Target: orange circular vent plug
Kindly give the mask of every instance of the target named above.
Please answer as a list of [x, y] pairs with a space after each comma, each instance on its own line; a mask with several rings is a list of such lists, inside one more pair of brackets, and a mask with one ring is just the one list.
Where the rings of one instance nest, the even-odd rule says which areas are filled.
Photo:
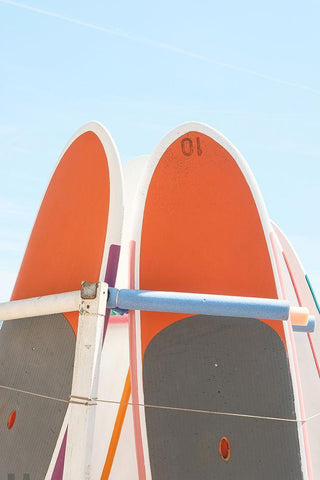
[[12, 411], [9, 416], [8, 419], [7, 425], [9, 430], [13, 428], [16, 418], [16, 411]]
[[219, 444], [219, 452], [221, 457], [224, 461], [228, 461], [230, 458], [231, 451], [230, 444], [229, 440], [225, 437], [222, 437]]

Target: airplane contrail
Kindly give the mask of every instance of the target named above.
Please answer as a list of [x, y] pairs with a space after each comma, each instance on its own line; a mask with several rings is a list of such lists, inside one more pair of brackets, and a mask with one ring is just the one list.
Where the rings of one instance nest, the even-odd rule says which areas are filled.
[[293, 81], [284, 79], [267, 74], [245, 67], [219, 61], [211, 57], [202, 55], [176, 46], [127, 32], [124, 30], [110, 25], [102, 26], [90, 23], [71, 17], [65, 16], [61, 14], [32, 6], [11, 0], [0, 0], [0, 3], [5, 4], [36, 13], [74, 24], [94, 30], [104, 32], [110, 35], [121, 37], [132, 41], [138, 43], [154, 47], [159, 49], [166, 50], [179, 55], [195, 59], [209, 64], [213, 64], [219, 67], [236, 71], [248, 74], [265, 80], [303, 90], [308, 91], [313, 94], [320, 95], [320, 91], [310, 86]]

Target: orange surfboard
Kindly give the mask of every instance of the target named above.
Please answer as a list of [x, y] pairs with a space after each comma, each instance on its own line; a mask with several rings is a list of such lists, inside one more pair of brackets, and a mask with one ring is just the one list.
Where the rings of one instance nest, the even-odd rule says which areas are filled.
[[[284, 322], [250, 319], [137, 311], [130, 314], [130, 347], [136, 447], [140, 480], [179, 478], [186, 480], [219, 478], [307, 479], [304, 432], [299, 421], [301, 411], [297, 385], [297, 367], [294, 362], [291, 326]], [[249, 168], [241, 155], [226, 138], [210, 127], [196, 123], [188, 123], [178, 127], [166, 136], [152, 154], [140, 189], [132, 245], [132, 286], [137, 289], [217, 294], [281, 299], [280, 285], [270, 238], [271, 226], [259, 189]]]
[[[118, 153], [112, 138], [102, 125], [92, 122], [80, 129], [71, 139], [63, 153], [50, 181], [35, 222], [12, 295], [13, 300], [78, 290], [83, 280], [90, 282], [104, 281], [114, 286], [119, 258], [123, 211], [122, 180]], [[4, 324], [0, 334], [0, 385], [7, 388], [0, 388], [0, 478], [6, 478], [11, 472], [17, 479], [28, 473], [32, 480], [49, 479], [60, 480], [63, 476], [68, 417], [68, 405], [71, 388], [78, 321], [78, 311], [11, 321]], [[109, 321], [106, 315], [105, 327]]]

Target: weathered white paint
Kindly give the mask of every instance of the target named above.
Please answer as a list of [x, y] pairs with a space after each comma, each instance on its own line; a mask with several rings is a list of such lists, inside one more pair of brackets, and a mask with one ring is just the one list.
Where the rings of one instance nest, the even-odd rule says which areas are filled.
[[81, 299], [73, 378], [72, 389], [70, 401], [70, 417], [68, 429], [64, 474], [63, 479], [68, 480], [75, 478], [88, 480], [92, 478], [92, 454], [96, 408], [96, 401], [98, 390], [98, 382], [100, 366], [105, 314], [108, 290], [108, 285], [101, 281], [97, 286], [96, 299]]
[[80, 290], [76, 291], [50, 295], [2, 303], [0, 305], [0, 321], [5, 321], [17, 319], [27, 318], [44, 315], [54, 314], [64, 312], [78, 311], [80, 304]]

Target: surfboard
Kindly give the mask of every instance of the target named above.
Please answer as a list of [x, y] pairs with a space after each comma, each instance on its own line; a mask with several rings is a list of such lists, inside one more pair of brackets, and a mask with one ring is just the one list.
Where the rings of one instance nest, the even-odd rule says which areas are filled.
[[[82, 127], [70, 140], [63, 152], [46, 191], [33, 228], [12, 295], [11, 300], [15, 300], [76, 290], [80, 289], [82, 280], [90, 282], [105, 281], [112, 286], [115, 282], [119, 257], [123, 212], [122, 177], [118, 152], [108, 131], [100, 124], [92, 122]], [[63, 475], [67, 435], [68, 415], [78, 323], [78, 311], [10, 321], [3, 325], [0, 335], [0, 478], [7, 478], [8, 474], [13, 474], [17, 479], [26, 474], [33, 480], [61, 480]], [[108, 313], [104, 322], [106, 328], [108, 320]]]
[[301, 375], [301, 388], [304, 399], [305, 411], [305, 418], [309, 419], [306, 423], [310, 445], [310, 456], [308, 460], [312, 467], [314, 478], [318, 478], [320, 474], [319, 444], [320, 426], [319, 408], [320, 400], [320, 340], [319, 323], [320, 319], [318, 302], [310, 280], [300, 259], [291, 243], [279, 226], [272, 222], [274, 234], [278, 240], [278, 265], [284, 286], [285, 296], [290, 301], [292, 305], [303, 306], [308, 308], [311, 315], [315, 316], [316, 324], [314, 333], [294, 333], [297, 354], [297, 358]]
[[[130, 313], [130, 357], [135, 434], [139, 479], [164, 480], [170, 478], [181, 478], [185, 480], [221, 478], [280, 480], [285, 478], [306, 479], [305, 440], [299, 419], [301, 403], [297, 386], [298, 371], [294, 362], [292, 334], [286, 322], [250, 319], [137, 311]], [[193, 122], [177, 127], [165, 137], [151, 155], [139, 193], [131, 245], [133, 285], [136, 289], [218, 294], [271, 298], [280, 298], [282, 294], [270, 237], [272, 229], [262, 197], [251, 171], [242, 156], [226, 138], [209, 126]]]
[[[100, 379], [98, 397], [104, 399], [109, 400], [114, 403], [101, 402], [98, 406], [96, 415], [95, 436], [96, 440], [93, 449], [92, 478], [103, 480], [138, 480], [132, 412], [131, 383], [129, 368], [129, 345], [128, 314], [120, 315], [115, 314], [110, 316], [101, 358]], [[138, 185], [145, 165], [147, 156], [140, 156], [123, 165], [124, 201], [124, 217], [119, 265], [116, 283], [117, 288], [129, 288], [129, 245], [133, 212]]]
[[[311, 315], [315, 316], [317, 327], [319, 326], [320, 320], [320, 307], [310, 279], [302, 263], [290, 241], [276, 223], [272, 222], [272, 226], [278, 238], [282, 248], [282, 254], [293, 285], [298, 302], [300, 306], [304, 306], [308, 308]], [[316, 328], [314, 333], [308, 334], [308, 337], [314, 338], [315, 348], [320, 353], [320, 342], [319, 329], [320, 328]], [[319, 377], [320, 375], [320, 366], [318, 366]]]

